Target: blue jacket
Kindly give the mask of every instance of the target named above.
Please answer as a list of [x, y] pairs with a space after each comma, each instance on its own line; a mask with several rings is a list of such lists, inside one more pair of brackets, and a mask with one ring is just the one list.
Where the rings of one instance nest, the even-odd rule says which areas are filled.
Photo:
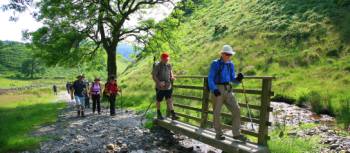
[[[209, 73], [208, 78], [208, 82], [209, 90], [213, 92], [216, 88], [217, 90], [216, 84], [219, 83], [226, 83], [233, 82], [237, 83], [235, 75], [234, 66], [234, 64], [230, 61], [226, 63], [225, 64], [222, 60], [218, 59], [219, 60], [214, 60], [211, 64]], [[221, 67], [221, 76], [218, 72]]]

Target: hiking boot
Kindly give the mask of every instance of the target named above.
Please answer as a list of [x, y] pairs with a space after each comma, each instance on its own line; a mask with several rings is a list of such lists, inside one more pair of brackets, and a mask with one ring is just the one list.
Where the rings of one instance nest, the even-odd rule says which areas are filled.
[[171, 110], [171, 119], [174, 120], [178, 120], [179, 118], [174, 111], [175, 110]]
[[237, 136], [233, 136], [233, 139], [239, 140], [245, 142], [247, 141], [247, 138], [243, 135], [239, 135]]
[[162, 120], [164, 120], [164, 117], [160, 114], [158, 114], [157, 117], [157, 119]]
[[177, 113], [173, 113], [171, 117], [172, 120], [178, 120], [180, 118], [175, 114]]
[[85, 117], [84, 112], [85, 111], [81, 111], [81, 116], [84, 117]]
[[77, 112], [77, 117], [80, 117], [80, 113], [81, 114], [79, 109]]
[[221, 134], [216, 134], [215, 139], [218, 140], [225, 140], [225, 137]]
[[157, 119], [161, 120], [165, 119], [164, 118], [159, 110], [157, 110]]

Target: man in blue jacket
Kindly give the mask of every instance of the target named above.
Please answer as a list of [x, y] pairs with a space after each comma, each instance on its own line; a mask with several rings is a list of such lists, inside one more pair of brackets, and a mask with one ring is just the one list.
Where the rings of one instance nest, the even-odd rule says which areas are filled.
[[232, 130], [233, 138], [245, 141], [246, 139], [240, 132], [240, 127], [241, 123], [240, 116], [240, 109], [232, 91], [232, 87], [229, 83], [240, 83], [244, 77], [242, 73], [240, 73], [235, 77], [234, 65], [231, 61], [231, 58], [235, 53], [230, 45], [224, 45], [222, 50], [220, 59], [214, 60], [211, 64], [210, 71], [208, 77], [208, 82], [209, 88], [211, 92], [211, 96], [214, 102], [213, 106], [214, 122], [214, 128], [216, 132], [216, 139], [221, 140], [225, 139], [222, 132], [220, 120], [220, 116], [222, 105], [225, 104], [227, 108], [231, 111], [232, 117], [232, 125], [233, 129]]

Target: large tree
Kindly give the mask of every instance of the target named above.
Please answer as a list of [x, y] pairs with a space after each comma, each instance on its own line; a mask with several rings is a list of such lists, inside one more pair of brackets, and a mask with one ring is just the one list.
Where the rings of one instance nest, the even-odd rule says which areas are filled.
[[[44, 23], [43, 27], [30, 34], [32, 40], [35, 45], [41, 49], [40, 55], [50, 65], [71, 63], [86, 59], [85, 57], [94, 57], [101, 46], [106, 51], [107, 57], [107, 67], [108, 75], [116, 75], [117, 70], [116, 59], [116, 48], [119, 42], [131, 37], [137, 38], [135, 40], [141, 41], [145, 38], [147, 34], [152, 34], [151, 30], [155, 24], [154, 20], [143, 20], [136, 25], [132, 26], [125, 25], [132, 15], [145, 9], [152, 7], [157, 4], [164, 4], [172, 1], [170, 0], [42, 0], [36, 4], [38, 12], [32, 14], [40, 21]], [[33, 0], [10, 0], [10, 4], [3, 8], [10, 9], [21, 12], [29, 5], [33, 3]]]
[[45, 71], [45, 67], [40, 62], [40, 60], [35, 58], [35, 57], [27, 59], [23, 62], [21, 68], [21, 72], [27, 76], [27, 77], [34, 78], [35, 73], [36, 74], [43, 73]]

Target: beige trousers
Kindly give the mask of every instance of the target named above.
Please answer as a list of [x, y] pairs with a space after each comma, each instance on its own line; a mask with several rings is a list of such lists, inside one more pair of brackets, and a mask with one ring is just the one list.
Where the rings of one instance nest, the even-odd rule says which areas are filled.
[[240, 127], [241, 123], [240, 116], [240, 110], [239, 106], [229, 85], [228, 84], [226, 89], [224, 85], [217, 85], [217, 87], [221, 93], [221, 95], [217, 97], [212, 93], [211, 94], [213, 102], [214, 125], [214, 128], [216, 132], [216, 134], [220, 135], [222, 134], [221, 121], [221, 109], [223, 104], [225, 104], [225, 105], [231, 113], [232, 115], [232, 132], [233, 136], [237, 136], [240, 135]]

